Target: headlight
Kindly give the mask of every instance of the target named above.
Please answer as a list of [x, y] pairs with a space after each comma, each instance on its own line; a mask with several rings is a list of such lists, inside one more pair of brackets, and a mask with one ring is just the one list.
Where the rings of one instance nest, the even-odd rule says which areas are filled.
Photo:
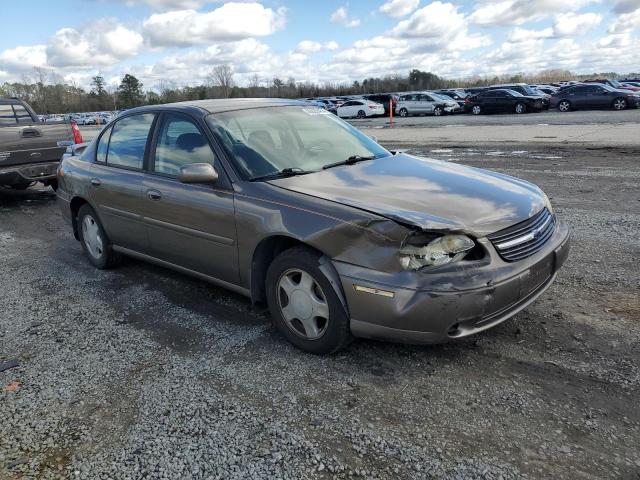
[[424, 246], [405, 245], [399, 252], [399, 257], [402, 267], [407, 270], [416, 270], [430, 266], [439, 266], [458, 261], [462, 259], [466, 254], [470, 250], [474, 247], [475, 243], [471, 239], [464, 235], [459, 235], [445, 235], [437, 238]]

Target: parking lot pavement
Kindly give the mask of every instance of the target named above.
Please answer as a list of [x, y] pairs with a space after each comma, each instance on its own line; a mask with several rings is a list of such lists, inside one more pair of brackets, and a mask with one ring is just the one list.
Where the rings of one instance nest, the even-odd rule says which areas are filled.
[[[436, 117], [431, 115], [423, 116], [415, 116], [403, 118], [393, 116], [393, 125], [397, 127], [439, 127], [445, 125], [492, 126], [501, 125], [537, 125], [541, 124], [558, 125], [566, 125], [603, 124], [612, 125], [616, 124], [633, 123], [640, 124], [640, 109], [631, 109], [622, 111], [604, 110], [575, 111], [563, 113], [553, 109], [548, 111], [518, 115], [514, 114], [499, 114], [483, 115], [459, 114], [440, 116]], [[371, 117], [366, 119], [350, 119], [349, 122], [359, 127], [380, 127], [389, 125], [389, 117]]]
[[0, 478], [331, 478], [636, 479], [640, 474], [640, 350], [640, 177], [639, 150], [555, 145], [516, 145], [498, 149], [411, 144], [412, 152], [499, 171], [538, 183], [549, 194], [559, 216], [570, 224], [573, 237], [572, 254], [556, 283], [534, 304], [492, 331], [443, 346], [415, 347], [358, 340], [340, 354], [323, 358], [299, 352], [275, 332], [266, 316], [252, 311], [248, 301], [227, 291], [169, 271], [132, 260], [109, 272], [91, 268], [58, 211], [51, 191], [33, 188], [24, 192], [0, 190], [0, 363], [16, 358], [21, 366], [0, 373]]

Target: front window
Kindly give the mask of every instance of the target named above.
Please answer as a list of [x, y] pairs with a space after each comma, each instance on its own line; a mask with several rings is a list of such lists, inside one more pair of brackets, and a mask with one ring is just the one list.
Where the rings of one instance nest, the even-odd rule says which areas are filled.
[[506, 90], [506, 92], [512, 96], [516, 97], [520, 97], [524, 96], [519, 92], [514, 90]]
[[609, 80], [609, 84], [615, 88], [620, 88], [621, 86], [620, 82], [619, 82], [616, 80]]
[[371, 157], [378, 158], [390, 156], [389, 152], [358, 130], [329, 112], [316, 107], [302, 106], [286, 106], [241, 110], [209, 115], [206, 120], [231, 155], [242, 177], [252, 179], [277, 173], [289, 169], [305, 172], [318, 171], [327, 165], [354, 157]]
[[164, 175], [179, 176], [181, 167], [195, 163], [208, 163], [214, 166], [215, 156], [207, 140], [194, 123], [182, 116], [169, 114], [165, 118], [158, 137], [154, 161], [154, 171]]

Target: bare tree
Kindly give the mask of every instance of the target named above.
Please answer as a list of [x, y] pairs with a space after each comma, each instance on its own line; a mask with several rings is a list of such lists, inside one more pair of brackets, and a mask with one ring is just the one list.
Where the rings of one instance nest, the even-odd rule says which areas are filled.
[[224, 98], [228, 98], [230, 96], [231, 90], [233, 86], [233, 71], [232, 67], [228, 64], [223, 64], [214, 67], [208, 76], [212, 84], [220, 87]]

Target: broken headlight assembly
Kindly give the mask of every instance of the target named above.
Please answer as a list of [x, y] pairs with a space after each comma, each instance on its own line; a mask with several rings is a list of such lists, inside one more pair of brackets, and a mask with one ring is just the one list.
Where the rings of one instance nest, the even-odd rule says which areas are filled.
[[427, 267], [435, 267], [453, 263], [462, 260], [475, 245], [474, 241], [465, 235], [457, 234], [448, 234], [434, 238], [433, 235], [428, 243], [418, 244], [418, 237], [412, 239], [399, 250], [399, 258], [401, 266], [406, 270], [418, 270]]

